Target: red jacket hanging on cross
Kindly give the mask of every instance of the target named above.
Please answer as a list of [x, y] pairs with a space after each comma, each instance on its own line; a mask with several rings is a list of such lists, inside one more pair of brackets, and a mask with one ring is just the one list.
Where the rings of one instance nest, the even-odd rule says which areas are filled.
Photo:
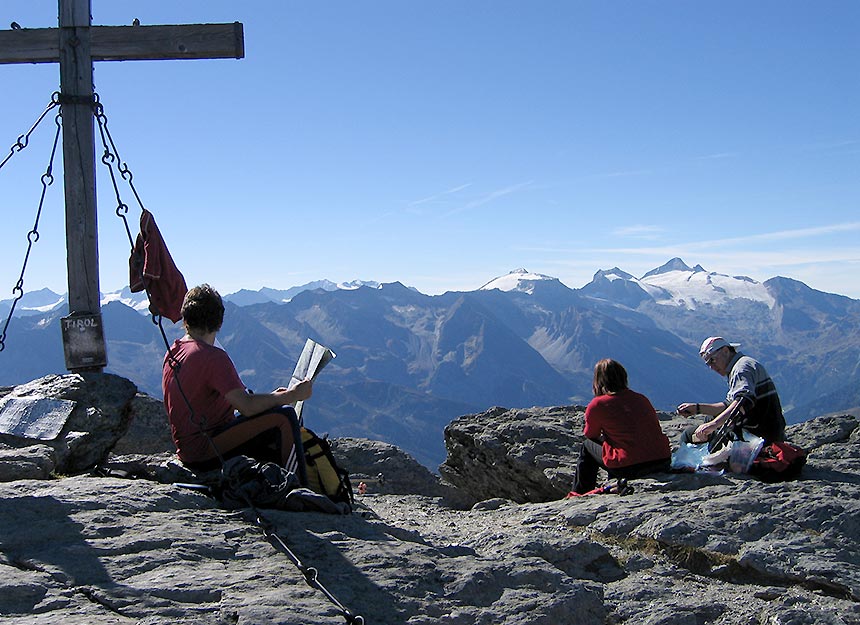
[[160, 315], [169, 319], [175, 323], [181, 318], [181, 306], [187, 290], [185, 279], [174, 263], [160, 232], [151, 213], [144, 208], [140, 220], [140, 230], [129, 260], [130, 274], [130, 292], [138, 292], [146, 290], [150, 301], [150, 312], [154, 315]]

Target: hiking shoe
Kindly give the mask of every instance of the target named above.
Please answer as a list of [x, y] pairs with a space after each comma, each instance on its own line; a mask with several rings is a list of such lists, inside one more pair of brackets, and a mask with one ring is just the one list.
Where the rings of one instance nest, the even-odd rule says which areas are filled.
[[634, 493], [634, 488], [628, 484], [627, 480], [623, 478], [617, 480], [615, 489], [615, 493], [621, 496], [629, 495]]

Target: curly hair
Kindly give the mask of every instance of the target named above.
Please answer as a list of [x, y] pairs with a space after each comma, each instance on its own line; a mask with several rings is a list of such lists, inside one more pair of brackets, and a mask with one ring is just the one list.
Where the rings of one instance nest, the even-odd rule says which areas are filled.
[[220, 330], [223, 322], [225, 308], [220, 294], [207, 283], [191, 288], [185, 295], [181, 309], [181, 314], [185, 324], [189, 328], [211, 332]]
[[617, 361], [610, 359], [602, 359], [595, 365], [592, 389], [595, 396], [604, 395], [621, 391], [628, 388], [628, 377], [625, 368]]

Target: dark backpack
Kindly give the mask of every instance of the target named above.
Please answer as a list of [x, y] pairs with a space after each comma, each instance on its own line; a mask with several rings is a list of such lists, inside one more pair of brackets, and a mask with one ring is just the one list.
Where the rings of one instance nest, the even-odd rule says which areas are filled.
[[248, 456], [240, 455], [225, 460], [222, 471], [222, 484], [217, 495], [227, 509], [237, 509], [245, 507], [250, 503], [261, 508], [284, 509], [287, 496], [295, 489], [300, 487], [299, 481], [296, 475], [271, 462], [260, 462]]
[[221, 475], [222, 479], [217, 495], [226, 509], [238, 509], [251, 506], [263, 508], [293, 511], [310, 511], [339, 514], [348, 514], [351, 510], [349, 504], [332, 500], [328, 497], [300, 486], [298, 477], [277, 464], [269, 462], [263, 463], [246, 456], [238, 455], [225, 461]]
[[330, 443], [325, 437], [321, 438], [309, 429], [302, 427], [301, 432], [308, 483], [308, 487], [315, 492], [328, 496], [334, 502], [344, 502], [352, 506], [354, 502], [354, 496], [348, 471], [338, 466], [331, 451]]
[[805, 450], [788, 442], [775, 442], [764, 446], [752, 464], [749, 473], [765, 482], [776, 482], [794, 480], [800, 477], [802, 469], [806, 462], [808, 454]]

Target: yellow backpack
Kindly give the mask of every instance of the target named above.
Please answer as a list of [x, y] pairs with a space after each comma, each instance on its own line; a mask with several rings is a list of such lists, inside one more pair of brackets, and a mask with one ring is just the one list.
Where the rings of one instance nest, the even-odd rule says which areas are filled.
[[313, 491], [327, 496], [334, 501], [348, 503], [351, 507], [354, 503], [354, 496], [349, 477], [348, 471], [338, 466], [331, 451], [330, 443], [325, 437], [321, 438], [307, 428], [301, 427], [301, 435], [304, 452], [308, 486]]

